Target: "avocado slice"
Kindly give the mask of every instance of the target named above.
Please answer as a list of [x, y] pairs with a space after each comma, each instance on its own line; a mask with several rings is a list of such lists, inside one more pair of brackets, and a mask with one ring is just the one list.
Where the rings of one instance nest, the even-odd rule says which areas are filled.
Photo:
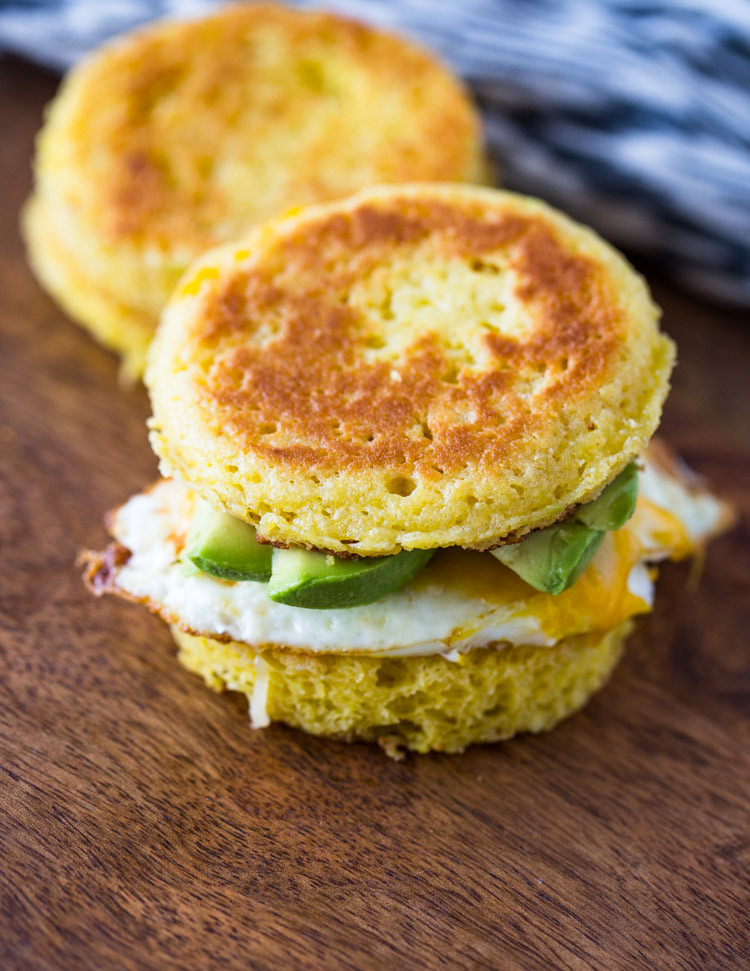
[[267, 581], [271, 575], [272, 548], [258, 543], [255, 528], [225, 512], [217, 512], [206, 502], [199, 499], [186, 542], [186, 556], [199, 570], [221, 579]]
[[557, 595], [570, 587], [584, 570], [601, 543], [606, 532], [618, 529], [633, 515], [637, 499], [638, 480], [636, 463], [632, 462], [603, 491], [597, 499], [578, 508], [572, 518], [533, 533], [520, 542], [504, 546], [492, 551], [494, 556], [537, 590]]
[[500, 547], [492, 551], [492, 555], [536, 589], [547, 593], [558, 594], [572, 585], [583, 571], [603, 539], [604, 532], [593, 530], [574, 520], [568, 520], [531, 534], [521, 542]]
[[271, 581], [268, 588], [268, 596], [277, 603], [314, 609], [346, 608], [370, 603], [401, 587], [426, 565], [434, 550], [410, 550], [387, 556], [355, 559], [346, 559], [328, 554], [296, 548], [273, 550]]
[[601, 493], [596, 499], [579, 507], [576, 511], [575, 518], [590, 528], [605, 531], [618, 530], [632, 516], [636, 505], [638, 489], [638, 472], [635, 462], [631, 462]]

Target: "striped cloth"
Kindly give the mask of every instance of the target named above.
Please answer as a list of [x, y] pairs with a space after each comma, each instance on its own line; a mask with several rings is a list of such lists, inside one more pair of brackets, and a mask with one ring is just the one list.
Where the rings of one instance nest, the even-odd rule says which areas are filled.
[[[409, 35], [439, 52], [470, 83], [484, 112], [488, 142], [503, 171], [504, 185], [540, 196], [593, 226], [626, 250], [657, 259], [695, 290], [750, 307], [750, 0], [499, 0], [296, 0], [298, 6], [321, 6]], [[106, 37], [158, 16], [193, 16], [216, 4], [207, 0], [0, 0], [0, 47], [64, 69]]]

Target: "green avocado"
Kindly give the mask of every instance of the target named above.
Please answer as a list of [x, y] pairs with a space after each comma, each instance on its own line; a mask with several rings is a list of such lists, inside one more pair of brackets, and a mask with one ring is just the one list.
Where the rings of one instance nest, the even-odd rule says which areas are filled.
[[244, 580], [267, 581], [271, 575], [272, 550], [269, 546], [260, 544], [256, 538], [255, 528], [225, 512], [217, 512], [208, 503], [199, 500], [186, 541], [186, 556], [198, 569], [213, 576], [228, 580]]
[[536, 589], [547, 593], [558, 594], [573, 584], [588, 563], [604, 537], [604, 532], [593, 530], [574, 520], [569, 520], [532, 533], [521, 542], [500, 547], [492, 551], [492, 555]]
[[638, 489], [638, 472], [635, 462], [631, 462], [601, 493], [598, 498], [581, 506], [576, 510], [575, 517], [578, 521], [593, 529], [607, 531], [618, 530], [632, 516], [636, 505]]
[[579, 507], [572, 518], [534, 532], [518, 543], [506, 545], [492, 551], [492, 555], [536, 589], [547, 593], [558, 594], [570, 587], [584, 570], [601, 543], [607, 531], [619, 529], [633, 514], [637, 498], [637, 469], [635, 463], [631, 463], [606, 487], [596, 500]]
[[313, 552], [298, 548], [273, 550], [271, 581], [268, 588], [268, 596], [277, 603], [315, 609], [347, 608], [370, 603], [401, 587], [426, 565], [434, 550], [411, 550], [388, 556], [353, 559], [346, 559], [319, 552]]

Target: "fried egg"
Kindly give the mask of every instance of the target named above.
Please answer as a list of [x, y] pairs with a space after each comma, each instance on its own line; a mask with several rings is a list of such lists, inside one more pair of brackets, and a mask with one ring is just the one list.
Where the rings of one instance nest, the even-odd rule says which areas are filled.
[[187, 632], [244, 643], [256, 648], [271, 644], [310, 653], [405, 657], [440, 654], [454, 661], [473, 648], [496, 644], [549, 646], [576, 634], [613, 628], [628, 618], [649, 611], [653, 602], [654, 562], [666, 558], [680, 559], [699, 549], [703, 542], [727, 524], [727, 506], [692, 481], [690, 473], [665, 455], [662, 445], [651, 446], [641, 463], [638, 504], [634, 516], [621, 530], [608, 534], [586, 570], [570, 589], [556, 596], [537, 592], [489, 554], [455, 548], [438, 551], [428, 566], [404, 588], [371, 604], [344, 609], [314, 610], [278, 604], [267, 598], [265, 584], [251, 581], [229, 582], [187, 569], [182, 553], [192, 507], [190, 488], [176, 479], [163, 479], [125, 503], [109, 518], [112, 535], [128, 551], [113, 571], [106, 590], [145, 603], [151, 610]]

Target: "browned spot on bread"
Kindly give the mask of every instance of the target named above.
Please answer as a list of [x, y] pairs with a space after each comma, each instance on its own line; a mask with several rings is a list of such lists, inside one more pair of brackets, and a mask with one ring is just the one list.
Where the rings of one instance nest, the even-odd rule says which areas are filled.
[[[515, 443], [548, 418], [550, 399], [573, 399], [604, 379], [618, 346], [618, 308], [597, 263], [562, 246], [552, 226], [542, 217], [484, 213], [416, 199], [389, 209], [367, 205], [348, 213], [338, 213], [284, 240], [270, 261], [275, 269], [238, 273], [214, 299], [200, 325], [199, 342], [207, 352], [205, 394], [244, 449], [287, 466], [358, 468], [376, 465], [431, 478], [471, 461], [495, 464], [508, 459]], [[350, 288], [388, 259], [413, 253], [427, 244], [442, 258], [458, 261], [503, 251], [518, 279], [517, 295], [533, 314], [533, 326], [523, 339], [488, 331], [483, 339], [490, 355], [490, 367], [456, 366], [434, 333], [420, 333], [398, 360], [366, 360], [365, 349], [378, 335], [364, 313], [347, 303]]]

